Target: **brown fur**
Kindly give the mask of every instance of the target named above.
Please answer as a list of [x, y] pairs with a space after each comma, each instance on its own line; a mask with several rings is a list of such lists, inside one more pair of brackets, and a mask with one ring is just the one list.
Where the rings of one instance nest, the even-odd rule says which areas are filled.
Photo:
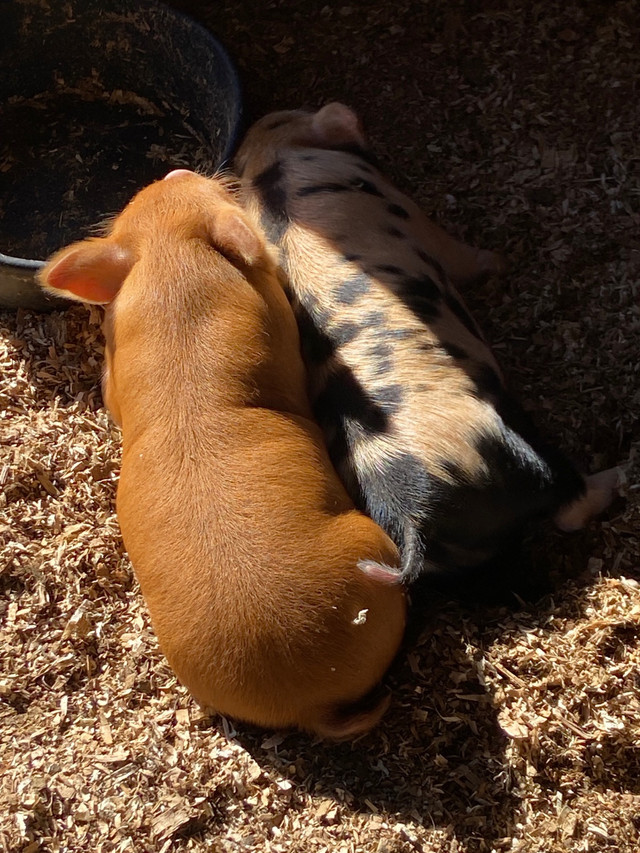
[[66, 248], [52, 258], [41, 274], [43, 286], [108, 304], [104, 327], [106, 339], [105, 400], [123, 429], [123, 459], [116, 507], [122, 533], [162, 649], [177, 675], [203, 705], [233, 717], [269, 727], [294, 726], [336, 738], [358, 734], [375, 724], [386, 707], [386, 698], [364, 711], [356, 704], [378, 684], [400, 646], [404, 628], [405, 602], [401, 587], [373, 580], [357, 563], [397, 565], [397, 550], [380, 528], [354, 508], [330, 464], [320, 430], [311, 417], [295, 321], [258, 231], [249, 223], [222, 181], [180, 172], [141, 191], [114, 222], [108, 235]]

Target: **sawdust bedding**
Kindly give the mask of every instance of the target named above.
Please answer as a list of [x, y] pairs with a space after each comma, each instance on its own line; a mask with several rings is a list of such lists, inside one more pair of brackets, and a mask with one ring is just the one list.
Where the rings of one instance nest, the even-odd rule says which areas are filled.
[[49, 315], [7, 313], [0, 315], [0, 616], [0, 849], [7, 851], [304, 851], [308, 853], [470, 853], [474, 851], [637, 851], [640, 832], [640, 503], [638, 498], [640, 310], [638, 306], [640, 101], [638, 97], [640, 25], [634, 0], [590, 4], [488, 2], [479, 13], [471, 3], [451, 2], [346, 5], [284, 2], [261, 4], [259, 29], [252, 4], [226, 3], [183, 5], [218, 33], [238, 60], [253, 113], [340, 98], [360, 111], [377, 151], [393, 177], [446, 226], [471, 242], [505, 250], [511, 271], [466, 295], [523, 401], [579, 463], [592, 470], [630, 460], [626, 496], [587, 531], [567, 538], [543, 526], [529, 543], [535, 566], [551, 579], [550, 593], [515, 606], [478, 606], [435, 600], [423, 613], [423, 630], [393, 676], [394, 702], [381, 728], [355, 743], [329, 746], [295, 733], [272, 733], [202, 716], [161, 657], [118, 533], [114, 507], [120, 437], [103, 410], [99, 386], [102, 352], [99, 309], [78, 307]]

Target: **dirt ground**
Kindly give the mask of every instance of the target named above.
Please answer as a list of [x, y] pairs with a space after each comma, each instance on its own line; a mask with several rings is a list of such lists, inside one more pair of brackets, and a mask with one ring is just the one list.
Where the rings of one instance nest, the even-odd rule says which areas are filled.
[[640, 262], [640, 11], [635, 0], [525, 3], [520, 0], [397, 0], [393, 3], [235, 2], [177, 3], [219, 36], [237, 62], [243, 81], [248, 120], [270, 110], [342, 100], [358, 110], [375, 151], [391, 177], [445, 227], [469, 242], [505, 252], [510, 272], [464, 295], [497, 352], [507, 378], [539, 422], [585, 470], [628, 464], [625, 496], [586, 531], [567, 537], [543, 525], [528, 543], [536, 575], [547, 579], [546, 594], [508, 606], [434, 599], [423, 615], [422, 631], [392, 676], [394, 703], [380, 728], [358, 742], [331, 746], [291, 732], [265, 732], [204, 715], [175, 680], [160, 653], [118, 532], [114, 506], [120, 440], [103, 407], [99, 385], [102, 351], [99, 309], [80, 306], [49, 315], [0, 313], [0, 850], [27, 853], [39, 851], [260, 851], [314, 853], [433, 853], [603, 851], [636, 852], [640, 836], [640, 310], [638, 297]]

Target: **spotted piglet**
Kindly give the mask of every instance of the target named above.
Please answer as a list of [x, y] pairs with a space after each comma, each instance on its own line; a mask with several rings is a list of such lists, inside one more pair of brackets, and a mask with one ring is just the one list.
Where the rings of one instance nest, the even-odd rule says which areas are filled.
[[585, 479], [559, 450], [544, 441], [507, 389], [490, 349], [453, 285], [501, 271], [500, 256], [458, 243], [431, 222], [412, 201], [393, 187], [375, 167], [355, 114], [343, 104], [331, 103], [316, 112], [292, 111], [269, 114], [252, 126], [239, 150], [235, 165], [248, 212], [263, 225], [279, 252], [280, 263], [299, 324], [315, 414], [324, 430], [333, 461], [357, 504], [384, 528], [403, 550], [403, 581], [414, 582], [422, 572], [456, 573], [473, 568], [512, 564], [526, 525], [533, 518], [553, 515], [562, 529], [577, 529], [610, 504], [618, 480], [616, 468]]
[[103, 381], [104, 400], [123, 430], [123, 456], [117, 496], [117, 518], [161, 647], [178, 677], [204, 706], [236, 718], [269, 727], [294, 726], [337, 740], [363, 733], [376, 724], [389, 701], [380, 681], [402, 642], [405, 620], [404, 589], [382, 579], [399, 562], [395, 544], [370, 518], [355, 509], [330, 462], [320, 430], [310, 411], [296, 323], [259, 230], [253, 227], [225, 182], [178, 170], [142, 190], [110, 225], [107, 235], [70, 245], [55, 255], [39, 274], [45, 288], [78, 300], [105, 304], [106, 369]]

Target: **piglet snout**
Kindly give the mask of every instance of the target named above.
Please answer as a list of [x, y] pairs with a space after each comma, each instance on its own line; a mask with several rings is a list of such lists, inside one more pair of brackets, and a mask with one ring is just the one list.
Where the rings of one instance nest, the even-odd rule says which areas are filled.
[[183, 169], [176, 169], [171, 171], [165, 176], [164, 180], [166, 180], [175, 177], [194, 174], [191, 170]]
[[559, 529], [565, 532], [572, 532], [583, 528], [589, 520], [607, 509], [624, 484], [626, 479], [624, 468], [616, 467], [589, 476], [585, 478], [586, 491], [582, 497], [560, 510], [555, 517], [555, 522]]

